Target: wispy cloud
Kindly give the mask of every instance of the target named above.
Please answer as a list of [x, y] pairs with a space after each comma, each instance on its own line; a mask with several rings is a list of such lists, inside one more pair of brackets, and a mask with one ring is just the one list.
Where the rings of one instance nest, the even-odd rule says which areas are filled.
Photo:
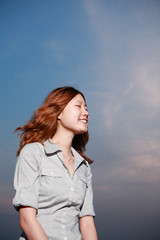
[[[106, 125], [107, 129], [112, 129], [116, 123], [117, 126], [120, 116], [123, 120], [123, 127], [128, 126], [130, 121], [131, 124], [138, 122], [136, 121], [143, 122], [149, 122], [160, 115], [160, 81], [159, 77], [160, 75], [160, 71], [156, 69], [157, 65], [156, 61], [152, 66], [148, 66], [148, 64], [144, 65], [140, 63], [135, 68], [131, 74], [130, 79], [132, 80], [128, 84], [126, 90], [124, 85], [124, 89], [120, 95], [115, 95], [115, 92], [110, 93], [112, 96], [106, 96], [106, 106], [104, 110], [103, 108], [103, 113], [106, 120]], [[129, 130], [132, 131], [132, 129]], [[124, 113], [122, 114], [119, 113]]]
[[[112, 23], [110, 22], [114, 19], [108, 11], [106, 5], [104, 5], [102, 1], [98, 2], [97, 0], [92, 1], [90, 0], [85, 0], [85, 7], [88, 14], [91, 25], [99, 43], [101, 54], [98, 56], [99, 62], [95, 69], [95, 74], [102, 80], [96, 84], [103, 86], [103, 90], [99, 88], [100, 94], [98, 95], [104, 96], [105, 108], [102, 109], [105, 120], [105, 125], [108, 130], [114, 127], [118, 122], [120, 117], [123, 117], [123, 126], [125, 126], [125, 120], [127, 125], [129, 120], [134, 121], [140, 120], [141, 121], [145, 120], [149, 121], [159, 114], [160, 102], [160, 73], [158, 59], [160, 60], [160, 48], [159, 46], [160, 36], [157, 36], [156, 29], [152, 31], [152, 36], [150, 36], [146, 27], [143, 29], [139, 29], [138, 22], [136, 27], [134, 26], [133, 31], [124, 31], [123, 36], [120, 30], [122, 26], [116, 28], [117, 31], [111, 28]], [[115, 46], [114, 43], [115, 39], [120, 41], [119, 47]], [[130, 21], [128, 17], [128, 22], [123, 22], [124, 26], [130, 26]], [[136, 13], [133, 11], [131, 19], [136, 19]], [[125, 43], [124, 46], [121, 40], [125, 36]], [[137, 16], [140, 22], [146, 20], [140, 20], [138, 11]], [[119, 49], [123, 47], [127, 54]], [[118, 50], [115, 55], [114, 49]]]
[[68, 50], [68, 48], [66, 44], [67, 43], [53, 39], [49, 39], [51, 40], [46, 41], [45, 46], [45, 48], [47, 52], [48, 58], [49, 56], [50, 61], [55, 62], [55, 61], [60, 64], [66, 63], [65, 62], [66, 58], [66, 54]]
[[159, 184], [160, 182], [160, 166], [159, 159], [152, 155], [146, 155], [148, 154], [144, 155], [140, 155], [136, 157], [132, 157], [126, 161], [125, 165], [120, 166], [122, 167], [117, 167], [112, 173], [112, 178], [121, 180], [119, 181], [125, 180], [126, 182], [139, 183], [155, 184]]
[[[99, 109], [98, 120], [100, 119], [104, 134], [103, 138], [106, 139], [105, 134], [113, 144], [112, 151], [115, 151], [118, 157], [114, 164], [110, 166], [109, 171], [101, 169], [103, 177], [108, 181], [109, 179], [124, 179], [128, 181], [149, 183], [156, 184], [160, 181], [160, 162], [159, 158], [160, 144], [158, 135], [159, 129], [158, 120], [160, 116], [160, 71], [158, 63], [160, 59], [160, 49], [159, 45], [160, 37], [157, 33], [156, 27], [152, 28], [152, 23], [148, 26], [146, 22], [147, 18], [147, 10], [143, 11], [140, 19], [140, 10], [131, 12], [126, 21], [121, 20], [120, 24], [115, 12], [110, 13], [102, 1], [97, 1], [85, 0], [85, 8], [89, 18], [91, 26], [99, 44], [99, 48], [98, 63], [94, 69], [96, 77], [102, 81], [95, 83], [96, 89], [92, 93], [101, 107]], [[116, 30], [111, 27], [115, 26], [116, 21]], [[135, 25], [132, 24], [135, 19]], [[99, 116], [101, 113], [101, 119]]]
[[106, 185], [97, 185], [99, 186], [95, 186], [94, 189], [94, 190], [99, 191], [106, 192], [107, 190], [107, 193], [110, 189], [111, 191], [111, 187], [110, 187]]
[[[135, 102], [135, 104], [142, 106], [144, 109], [144, 111], [148, 118], [151, 118], [159, 114], [160, 104], [160, 72], [159, 67], [156, 61], [153, 61], [155, 62], [149, 64], [145, 64], [139, 63], [137, 67], [135, 70], [133, 77], [134, 91], [133, 89], [134, 94], [133, 99]], [[148, 111], [149, 109], [148, 114], [147, 113], [147, 109]]]

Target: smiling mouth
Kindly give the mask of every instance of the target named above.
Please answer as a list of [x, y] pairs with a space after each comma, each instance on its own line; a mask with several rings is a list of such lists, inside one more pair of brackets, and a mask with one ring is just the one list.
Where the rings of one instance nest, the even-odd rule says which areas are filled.
[[88, 123], [88, 120], [84, 119], [80, 119], [80, 121], [84, 123]]

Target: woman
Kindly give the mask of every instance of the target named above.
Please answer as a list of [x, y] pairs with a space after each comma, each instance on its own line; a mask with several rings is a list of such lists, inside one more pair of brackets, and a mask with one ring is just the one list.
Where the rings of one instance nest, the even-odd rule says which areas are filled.
[[16, 209], [19, 210], [20, 222], [20, 226], [23, 231], [20, 239], [37, 240], [98, 240], [93, 218], [94, 215], [91, 173], [89, 165], [92, 161], [84, 154], [85, 146], [88, 141], [88, 113], [85, 99], [82, 93], [71, 87], [62, 87], [54, 90], [48, 95], [44, 102], [34, 113], [30, 121], [25, 125], [16, 129], [16, 131], [21, 131], [20, 138], [20, 146], [17, 153], [18, 159], [15, 172], [14, 185], [16, 192], [13, 202]]

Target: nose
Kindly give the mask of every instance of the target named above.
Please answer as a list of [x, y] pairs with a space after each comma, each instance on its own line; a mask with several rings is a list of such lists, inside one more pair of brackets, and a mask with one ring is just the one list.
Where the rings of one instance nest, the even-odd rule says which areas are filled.
[[87, 109], [84, 108], [84, 113], [83, 113], [85, 117], [86, 115], [87, 119], [89, 117], [89, 113]]

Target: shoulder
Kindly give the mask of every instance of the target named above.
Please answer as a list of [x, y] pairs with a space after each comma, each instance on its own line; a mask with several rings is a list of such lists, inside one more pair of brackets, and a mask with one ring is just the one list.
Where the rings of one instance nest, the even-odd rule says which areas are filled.
[[41, 154], [43, 151], [43, 146], [42, 144], [38, 142], [33, 142], [35, 143], [30, 143], [25, 145], [22, 149], [18, 157], [19, 161], [23, 161], [24, 163], [24, 160], [28, 162], [35, 162], [35, 161], [39, 163], [40, 162], [40, 158]]
[[42, 151], [43, 149], [43, 145], [42, 144], [38, 142], [33, 142], [35, 143], [30, 143], [25, 145], [22, 149], [20, 153], [20, 155], [26, 154], [29, 153], [34, 153], [35, 154]]

